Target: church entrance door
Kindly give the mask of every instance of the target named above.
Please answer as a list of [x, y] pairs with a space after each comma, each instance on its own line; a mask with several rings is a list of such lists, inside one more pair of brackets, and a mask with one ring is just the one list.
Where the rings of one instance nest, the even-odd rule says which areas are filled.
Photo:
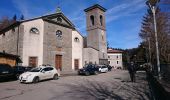
[[62, 69], [62, 55], [56, 55], [55, 61], [55, 65], [56, 69], [61, 71]]

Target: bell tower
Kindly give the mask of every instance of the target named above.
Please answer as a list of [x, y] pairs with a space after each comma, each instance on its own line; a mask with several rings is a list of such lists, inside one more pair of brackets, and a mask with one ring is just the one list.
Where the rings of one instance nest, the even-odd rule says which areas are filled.
[[86, 14], [86, 28], [88, 33], [87, 36], [87, 47], [90, 47], [95, 49], [99, 51], [99, 64], [106, 64], [107, 62], [107, 49], [106, 34], [106, 30], [105, 17], [105, 13], [106, 9], [103, 7], [97, 4], [94, 5], [84, 10]]

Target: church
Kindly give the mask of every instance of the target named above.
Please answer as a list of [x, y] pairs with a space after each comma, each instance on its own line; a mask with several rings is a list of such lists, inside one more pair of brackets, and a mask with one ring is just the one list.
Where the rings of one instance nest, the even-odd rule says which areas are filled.
[[0, 52], [3, 52], [19, 56], [22, 62], [18, 65], [27, 66], [31, 66], [35, 67], [44, 64], [48, 64], [54, 66], [61, 71], [65, 71], [76, 70], [82, 68], [86, 64], [90, 63], [97, 64], [108, 64], [107, 51], [107, 46], [105, 16], [106, 9], [98, 4], [92, 6], [85, 9], [84, 11], [86, 15], [86, 24], [87, 36], [82, 36], [80, 32], [76, 28], [72, 22], [62, 13], [60, 9], [59, 9], [53, 14], [46, 15], [26, 20], [17, 21], [17, 22], [5, 28], [0, 31]]

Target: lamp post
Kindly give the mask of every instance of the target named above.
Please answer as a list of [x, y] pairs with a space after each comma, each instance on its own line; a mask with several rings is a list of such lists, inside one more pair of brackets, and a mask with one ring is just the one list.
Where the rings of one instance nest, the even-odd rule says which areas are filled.
[[[152, 3], [149, 1], [151, 0], [147, 1], [146, 3], [149, 7], [152, 12], [153, 16], [154, 24], [155, 38], [155, 40], [156, 44], [155, 42], [156, 48], [156, 54], [157, 60], [158, 74], [158, 78], [161, 79], [160, 68], [159, 54], [158, 44], [157, 31], [156, 19], [155, 15], [157, 7], [156, 9], [156, 4], [159, 2]], [[158, 1], [160, 0], [156, 0]]]

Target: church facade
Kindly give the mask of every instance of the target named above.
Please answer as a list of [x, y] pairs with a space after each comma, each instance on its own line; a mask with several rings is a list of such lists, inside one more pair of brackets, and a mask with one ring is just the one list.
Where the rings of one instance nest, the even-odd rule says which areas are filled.
[[22, 60], [21, 66], [31, 66], [35, 67], [44, 64], [49, 64], [55, 66], [58, 70], [65, 71], [76, 70], [83, 67], [86, 63], [101, 64], [108, 64], [107, 55], [106, 32], [105, 17], [105, 13], [106, 9], [101, 6], [97, 4], [84, 10], [86, 14], [87, 36], [82, 36], [76, 29], [74, 25], [59, 9], [56, 13], [39, 17], [21, 21], [15, 23], [7, 27], [0, 31], [0, 52], [4, 52], [20, 56], [21, 62]]

